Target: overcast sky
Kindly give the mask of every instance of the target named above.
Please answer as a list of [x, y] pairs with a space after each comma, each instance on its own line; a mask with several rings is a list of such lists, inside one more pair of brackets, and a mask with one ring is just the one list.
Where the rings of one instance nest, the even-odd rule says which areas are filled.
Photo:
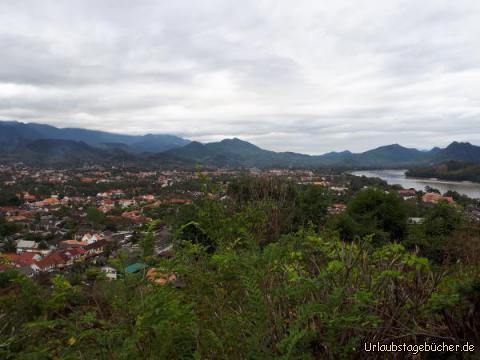
[[45, 123], [61, 127], [80, 127], [124, 133], [169, 133], [204, 142], [236, 136], [271, 150], [286, 150], [316, 154], [332, 150], [362, 151], [379, 145], [395, 143], [422, 148], [445, 145], [454, 140], [469, 141], [480, 145], [480, 0], [456, 0], [284, 1], [136, 0], [0, 1], [0, 118]]

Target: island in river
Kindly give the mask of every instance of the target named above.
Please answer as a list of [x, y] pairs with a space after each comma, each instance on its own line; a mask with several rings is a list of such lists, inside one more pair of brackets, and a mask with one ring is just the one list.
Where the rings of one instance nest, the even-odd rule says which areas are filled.
[[455, 181], [467, 181], [480, 183], [480, 165], [470, 163], [457, 161], [449, 161], [439, 164], [430, 166], [413, 168], [408, 170], [406, 174], [407, 177], [424, 178], [435, 178], [440, 180]]
[[407, 170], [367, 170], [363, 171], [354, 171], [350, 173], [353, 175], [371, 177], [376, 177], [381, 179], [392, 185], [396, 184], [401, 185], [404, 189], [413, 188], [417, 190], [423, 190], [428, 186], [432, 188], [438, 189], [441, 193], [445, 193], [449, 191], [455, 191], [459, 193], [475, 199], [480, 198], [480, 184], [466, 181], [452, 181], [433, 178], [417, 178], [407, 177], [406, 174]]

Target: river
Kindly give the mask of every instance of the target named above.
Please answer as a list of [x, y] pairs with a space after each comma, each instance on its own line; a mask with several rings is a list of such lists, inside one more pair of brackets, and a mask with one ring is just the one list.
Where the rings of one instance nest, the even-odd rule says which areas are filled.
[[468, 182], [446, 181], [442, 180], [432, 179], [408, 178], [405, 176], [406, 170], [373, 170], [369, 171], [365, 170], [366, 171], [354, 171], [350, 173], [357, 176], [375, 177], [380, 178], [391, 185], [398, 184], [406, 189], [411, 188], [418, 190], [424, 190], [426, 186], [438, 189], [442, 194], [450, 190], [469, 196], [471, 198], [480, 198], [480, 184], [476, 183]]

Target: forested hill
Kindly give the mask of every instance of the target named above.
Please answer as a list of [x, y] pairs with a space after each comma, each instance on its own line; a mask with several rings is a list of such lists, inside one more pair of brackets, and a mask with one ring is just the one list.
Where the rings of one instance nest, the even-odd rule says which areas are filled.
[[474, 164], [467, 162], [453, 161], [449, 161], [437, 165], [413, 168], [407, 171], [406, 175], [410, 177], [425, 178], [435, 178], [443, 180], [458, 181], [471, 181], [480, 183], [480, 165]]
[[267, 150], [243, 140], [234, 138], [204, 144], [165, 134], [149, 134], [141, 136], [126, 135], [83, 129], [68, 128], [60, 129], [52, 126], [40, 124], [0, 121], [0, 162], [22, 162], [33, 165], [70, 164], [75, 165], [83, 162], [96, 163], [113, 163], [118, 162], [144, 166], [158, 166], [164, 164], [175, 164], [179, 166], [189, 166], [196, 164], [218, 167], [299, 168], [342, 168], [346, 169], [363, 168], [401, 168], [437, 164], [447, 161], [465, 161], [480, 164], [480, 147], [467, 143], [454, 142], [444, 149], [434, 148], [429, 151], [424, 151], [395, 144], [382, 146], [360, 153], [353, 153], [349, 151], [331, 152], [320, 155], [312, 155], [290, 152], [278, 152]]
[[12, 149], [16, 146], [26, 146], [29, 142], [39, 140], [60, 140], [76, 142], [82, 142], [92, 146], [103, 148], [118, 148], [135, 153], [148, 152], [161, 152], [188, 144], [188, 140], [173, 135], [165, 134], [129, 135], [119, 134], [108, 132], [77, 128], [59, 128], [45, 124], [29, 123], [25, 123], [14, 121], [0, 121], [0, 145], [8, 149]]
[[434, 148], [429, 151], [424, 151], [395, 144], [383, 146], [360, 153], [353, 153], [349, 151], [327, 153], [322, 155], [311, 155], [289, 152], [277, 152], [265, 150], [248, 142], [234, 138], [205, 144], [197, 142], [192, 142], [183, 147], [172, 149], [165, 153], [170, 155], [203, 164], [252, 167], [316, 168], [323, 167], [350, 168], [399, 168], [413, 166], [424, 166], [440, 163], [449, 160], [480, 162], [480, 147], [467, 143], [461, 143], [455, 142], [443, 149]]

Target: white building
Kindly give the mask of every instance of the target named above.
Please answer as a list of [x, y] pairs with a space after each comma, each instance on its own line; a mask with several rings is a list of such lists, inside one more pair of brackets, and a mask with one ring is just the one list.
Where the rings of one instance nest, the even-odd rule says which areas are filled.
[[104, 266], [100, 269], [105, 273], [107, 279], [110, 280], [116, 280], [117, 278], [117, 271], [115, 268], [108, 266]]
[[16, 245], [17, 249], [17, 254], [20, 254], [26, 252], [39, 252], [38, 246], [40, 245], [37, 242], [28, 240], [18, 240]]

